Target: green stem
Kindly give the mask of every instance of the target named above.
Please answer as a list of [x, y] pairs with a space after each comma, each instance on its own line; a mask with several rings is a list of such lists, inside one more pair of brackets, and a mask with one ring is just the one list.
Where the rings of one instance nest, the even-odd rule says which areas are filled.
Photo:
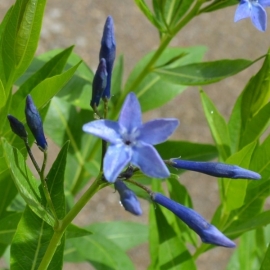
[[109, 185], [109, 183], [102, 180], [102, 174], [100, 174], [88, 189], [77, 202], [67, 215], [65, 217], [62, 221], [59, 222], [59, 226], [55, 230], [54, 234], [48, 246], [40, 265], [38, 269], [39, 270], [46, 270], [48, 267], [53, 257], [59, 243], [65, 231], [68, 226], [79, 213], [82, 209], [92, 197], [93, 195], [101, 189]]
[[40, 168], [35, 159], [33, 155], [30, 147], [27, 140], [24, 140], [27, 151], [32, 162], [35, 168], [39, 175], [40, 175], [41, 170], [40, 169]]
[[159, 47], [154, 54], [150, 60], [146, 65], [141, 71], [137, 77], [130, 86], [126, 88], [120, 97], [116, 105], [115, 112], [112, 117], [114, 120], [117, 116], [123, 103], [125, 98], [127, 95], [131, 90], [135, 90], [137, 87], [141, 82], [149, 73], [152, 69], [154, 65], [168, 45], [174, 37], [191, 19], [197, 15], [201, 6], [204, 1], [205, 0], [198, 0], [188, 14], [176, 25], [174, 29], [172, 29], [171, 33], [164, 36], [164, 37], [161, 41]]

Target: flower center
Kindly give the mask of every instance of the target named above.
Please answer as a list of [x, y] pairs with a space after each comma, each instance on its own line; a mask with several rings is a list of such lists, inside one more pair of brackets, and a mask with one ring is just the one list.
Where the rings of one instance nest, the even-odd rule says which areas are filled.
[[139, 134], [138, 130], [136, 129], [135, 129], [130, 132], [127, 131], [127, 129], [123, 128], [120, 132], [122, 139], [123, 143], [128, 146], [132, 146], [136, 144], [137, 142], [137, 138]]

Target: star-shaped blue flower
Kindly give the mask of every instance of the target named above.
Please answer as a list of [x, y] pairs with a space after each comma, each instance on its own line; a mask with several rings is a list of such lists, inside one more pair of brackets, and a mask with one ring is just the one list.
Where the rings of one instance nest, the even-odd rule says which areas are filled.
[[250, 17], [253, 24], [257, 29], [264, 32], [266, 30], [267, 24], [267, 14], [264, 8], [265, 7], [269, 7], [270, 5], [270, 0], [240, 0], [240, 2], [238, 6], [235, 14], [234, 21], [236, 22], [242, 19], [244, 19]]
[[153, 120], [143, 124], [142, 121], [140, 104], [134, 93], [130, 93], [127, 97], [122, 108], [118, 122], [107, 120], [98, 120], [88, 123], [83, 126], [83, 130], [88, 133], [95, 135], [110, 143], [104, 158], [104, 165], [103, 169], [106, 180], [110, 182], [114, 182], [123, 169], [130, 163], [140, 168], [142, 172], [151, 177], [162, 178], [167, 178], [170, 174], [166, 166], [156, 150], [152, 145], [155, 145], [163, 142], [167, 140], [177, 127], [179, 123], [178, 119], [170, 118]]

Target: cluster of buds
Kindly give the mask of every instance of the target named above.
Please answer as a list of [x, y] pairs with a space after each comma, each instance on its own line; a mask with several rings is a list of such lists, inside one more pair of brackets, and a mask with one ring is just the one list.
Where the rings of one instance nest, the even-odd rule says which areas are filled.
[[[44, 134], [42, 121], [39, 113], [30, 95], [28, 95], [26, 99], [25, 114], [27, 124], [36, 141], [36, 143], [40, 150], [44, 152], [47, 150], [48, 145]], [[28, 134], [25, 128], [24, 124], [15, 117], [11, 115], [8, 115], [7, 117], [9, 121], [12, 131], [22, 139], [23, 139], [26, 144], [28, 144]]]
[[115, 58], [116, 50], [116, 44], [114, 34], [114, 27], [113, 18], [110, 16], [108, 16], [104, 27], [99, 56], [99, 63], [98, 67], [94, 76], [92, 87], [92, 98], [90, 102], [90, 105], [96, 113], [101, 97], [105, 102], [109, 99], [111, 95], [110, 91], [111, 87], [111, 78], [113, 66]]

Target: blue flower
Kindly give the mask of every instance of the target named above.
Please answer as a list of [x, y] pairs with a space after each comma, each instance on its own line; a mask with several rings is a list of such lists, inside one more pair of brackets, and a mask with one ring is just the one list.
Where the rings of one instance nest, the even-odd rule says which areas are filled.
[[40, 150], [45, 151], [47, 150], [47, 144], [44, 133], [42, 121], [38, 111], [34, 104], [32, 99], [30, 95], [27, 95], [26, 102], [25, 112], [26, 118], [27, 123], [32, 133], [36, 140], [36, 142]]
[[161, 205], [166, 208], [172, 212], [177, 216], [193, 230], [200, 236], [202, 242], [215, 245], [222, 246], [229, 248], [232, 248], [236, 246], [234, 242], [229, 239], [223, 234], [214, 226], [206, 221], [202, 216], [195, 211], [176, 202], [170, 199], [159, 193], [152, 193], [151, 197], [153, 201]]
[[170, 174], [166, 166], [156, 150], [152, 145], [155, 145], [166, 141], [174, 131], [180, 122], [176, 119], [172, 118], [152, 120], [144, 124], [142, 122], [140, 105], [134, 93], [130, 93], [127, 97], [121, 110], [118, 122], [107, 120], [98, 120], [88, 123], [83, 126], [83, 130], [88, 133], [95, 135], [110, 143], [104, 158], [104, 175], [108, 182], [114, 182], [123, 169], [130, 163], [135, 166], [139, 167], [142, 172], [151, 177], [162, 178], [167, 178]]
[[116, 180], [114, 184], [115, 189], [117, 190], [120, 196], [120, 201], [125, 210], [135, 215], [142, 215], [142, 210], [139, 202], [136, 195], [132, 190], [127, 187], [123, 181], [119, 180]]
[[231, 165], [217, 162], [205, 162], [191, 161], [173, 158], [167, 163], [170, 165], [176, 168], [183, 169], [200, 172], [209, 175], [219, 177], [227, 178], [240, 179], [238, 178], [247, 179], [252, 179], [257, 180], [261, 179], [261, 175], [257, 173], [240, 167], [235, 165]]
[[101, 46], [99, 55], [99, 59], [100, 61], [103, 57], [106, 61], [108, 77], [107, 78], [107, 84], [102, 96], [104, 98], [110, 98], [111, 78], [112, 71], [115, 58], [116, 50], [116, 43], [114, 35], [114, 24], [112, 16], [108, 16], [104, 26], [103, 34], [101, 42]]
[[270, 5], [270, 0], [241, 0], [236, 10], [234, 21], [236, 22], [240, 20], [245, 18], [250, 17], [253, 24], [257, 29], [264, 32], [266, 30], [267, 24], [267, 14], [264, 8], [265, 7], [269, 7]]

